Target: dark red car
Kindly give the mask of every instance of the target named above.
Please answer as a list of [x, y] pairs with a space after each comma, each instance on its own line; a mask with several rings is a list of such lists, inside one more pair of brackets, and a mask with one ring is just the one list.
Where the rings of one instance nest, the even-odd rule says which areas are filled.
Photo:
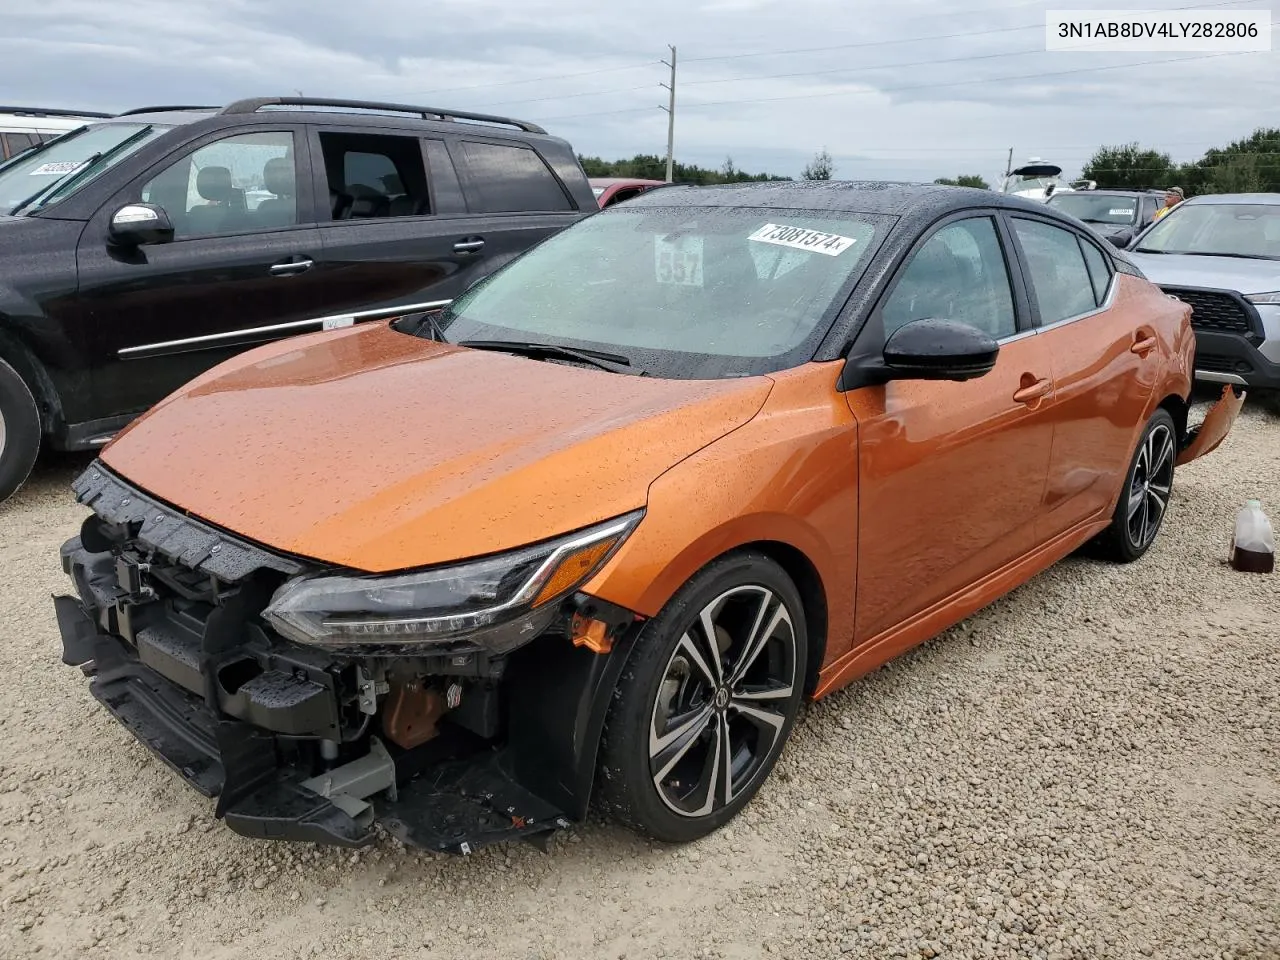
[[666, 185], [665, 181], [658, 180], [627, 178], [590, 178], [589, 182], [601, 209], [629, 199], [654, 188]]

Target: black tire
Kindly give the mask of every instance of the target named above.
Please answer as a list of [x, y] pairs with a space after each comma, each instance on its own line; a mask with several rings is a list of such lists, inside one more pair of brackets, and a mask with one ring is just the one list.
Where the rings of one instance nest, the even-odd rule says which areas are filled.
[[1165, 516], [1173, 484], [1174, 464], [1177, 454], [1177, 433], [1173, 418], [1165, 409], [1159, 409], [1147, 423], [1132, 458], [1110, 526], [1097, 539], [1098, 554], [1119, 564], [1132, 562], [1143, 556], [1155, 541]]
[[29, 475], [39, 451], [41, 436], [39, 411], [32, 393], [20, 376], [4, 361], [0, 359], [0, 503], [6, 499], [19, 488]]
[[[807, 656], [807, 628], [800, 594], [784, 570], [765, 554], [743, 550], [719, 559], [696, 574], [643, 629], [614, 693], [602, 738], [596, 796], [597, 809], [641, 833], [663, 842], [687, 842], [709, 834], [735, 816], [750, 801], [772, 769], [795, 722], [803, 694]], [[714, 659], [706, 642], [708, 619], [717, 641]], [[722, 678], [717, 686], [709, 681], [713, 674]]]

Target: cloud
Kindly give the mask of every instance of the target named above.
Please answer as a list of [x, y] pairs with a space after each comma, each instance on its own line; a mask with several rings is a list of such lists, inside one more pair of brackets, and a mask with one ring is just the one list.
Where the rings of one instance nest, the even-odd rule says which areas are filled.
[[1002, 171], [1012, 146], [1015, 162], [1032, 155], [1049, 157], [1073, 172], [1099, 144], [1138, 141], [1187, 159], [1271, 121], [1240, 91], [1275, 83], [1277, 66], [1271, 54], [1228, 56], [1043, 52], [1045, 3], [994, 4], [994, 0], [909, 0], [880, 8], [823, 0], [658, 0], [627, 11], [581, 0], [369, 0], [358, 4], [328, 0], [226, 0], [216, 5], [180, 0], [137, 0], [125, 5], [91, 0], [48, 0], [5, 13], [6, 29], [0, 40], [0, 85], [23, 104], [111, 110], [164, 101], [219, 103], [243, 96], [291, 94], [380, 99], [500, 112], [536, 121], [570, 140], [580, 152], [609, 157], [666, 151], [665, 81], [669, 42], [678, 46], [677, 158], [718, 167], [730, 155], [740, 167], [792, 175], [823, 145], [836, 157], [837, 176], [906, 179]]

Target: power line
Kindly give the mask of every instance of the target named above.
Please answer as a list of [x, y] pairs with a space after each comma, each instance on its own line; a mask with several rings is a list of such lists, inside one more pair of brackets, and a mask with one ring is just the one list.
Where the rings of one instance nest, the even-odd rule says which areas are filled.
[[455, 92], [529, 83], [545, 82], [638, 69], [659, 64], [659, 60], [650, 60], [641, 63], [612, 67], [559, 75], [503, 81], [450, 88], [438, 88], [433, 90], [412, 92], [411, 96], [426, 96], [442, 93]]
[[[1006, 82], [1018, 80], [1034, 80], [1151, 65], [1178, 63], [1229, 56], [1242, 56], [1264, 51], [1246, 51], [1242, 52], [1207, 54], [1186, 57], [1151, 60], [1021, 75], [950, 81], [935, 83], [865, 89], [845, 90], [770, 97], [697, 102], [685, 104], [686, 109], [728, 105], [746, 105], [858, 95], [879, 94]], [[608, 111], [542, 117], [546, 121], [552, 121], [624, 114], [647, 111], [652, 107], [637, 107]]]

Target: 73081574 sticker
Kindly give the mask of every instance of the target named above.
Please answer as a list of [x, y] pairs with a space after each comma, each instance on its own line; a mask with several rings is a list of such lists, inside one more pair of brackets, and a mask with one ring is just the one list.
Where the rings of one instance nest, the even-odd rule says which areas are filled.
[[855, 244], [857, 239], [802, 227], [767, 223], [751, 234], [749, 240], [815, 252], [830, 256], [837, 256]]

